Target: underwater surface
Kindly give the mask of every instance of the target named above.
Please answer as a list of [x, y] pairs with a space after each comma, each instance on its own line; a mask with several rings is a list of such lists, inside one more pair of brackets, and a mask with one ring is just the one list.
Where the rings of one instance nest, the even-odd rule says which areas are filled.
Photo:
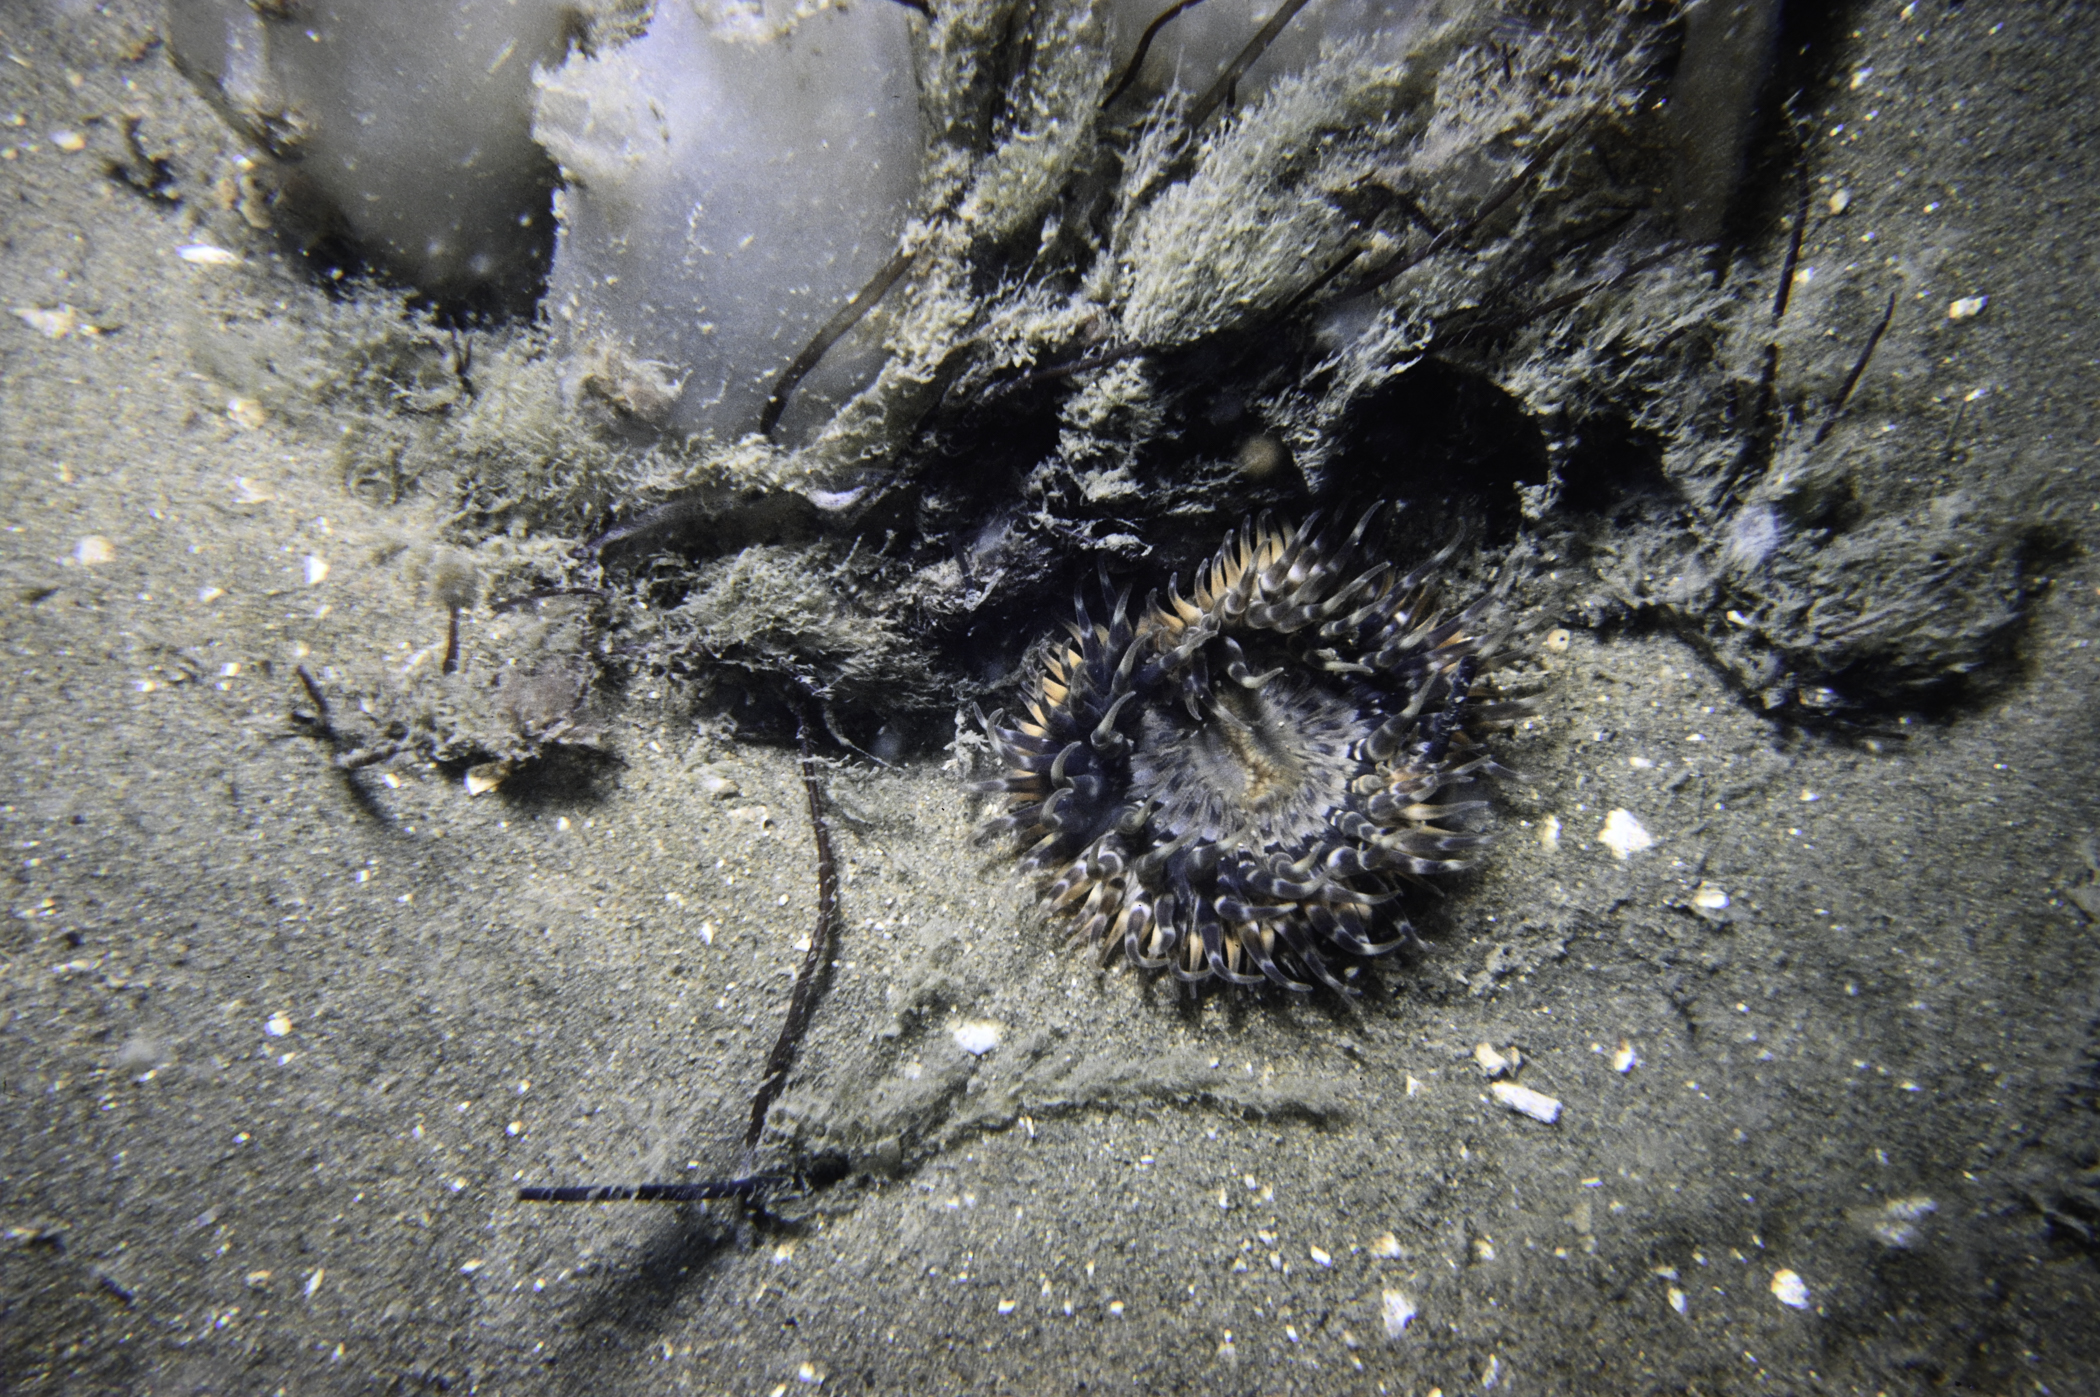
[[1153, 5], [1003, 0], [835, 5], [36, 2], [0, 13], [0, 824], [10, 865], [0, 953], [0, 1389], [10, 1393], [420, 1392], [2079, 1393], [2100, 1387], [2100, 846], [2096, 762], [2096, 41], [2082, 7], [2036, 3], [1358, 3]]

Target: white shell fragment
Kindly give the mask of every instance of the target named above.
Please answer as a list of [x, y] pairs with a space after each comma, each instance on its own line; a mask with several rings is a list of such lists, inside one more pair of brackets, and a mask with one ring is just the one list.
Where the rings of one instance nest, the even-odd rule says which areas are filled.
[[1556, 1123], [1561, 1111], [1561, 1104], [1558, 1100], [1526, 1087], [1505, 1081], [1496, 1081], [1489, 1090], [1496, 1100], [1510, 1109], [1546, 1124]]
[[1702, 919], [1719, 924], [1725, 924], [1732, 919], [1730, 897], [1726, 890], [1709, 880], [1701, 882], [1691, 898], [1692, 910]]
[[1473, 1051], [1474, 1060], [1486, 1075], [1491, 1078], [1505, 1077], [1515, 1072], [1523, 1061], [1520, 1051], [1513, 1045], [1505, 1050], [1498, 1050], [1488, 1042], [1484, 1041], [1476, 1045]]
[[1949, 304], [1946, 318], [1958, 321], [1976, 317], [1982, 313], [1988, 302], [1988, 296], [1975, 296], [1956, 299]]
[[204, 266], [224, 266], [237, 265], [241, 260], [238, 255], [224, 248], [204, 243], [195, 243], [176, 248], [176, 256], [188, 263]]
[[78, 326], [78, 313], [68, 304], [49, 309], [32, 306], [12, 307], [12, 313], [38, 332], [52, 339], [63, 339]]
[[1382, 1292], [1382, 1316], [1385, 1332], [1389, 1340], [1396, 1340], [1401, 1337], [1410, 1322], [1418, 1313], [1416, 1306], [1408, 1296], [1399, 1290], [1387, 1289]]
[[1375, 1257], [1387, 1259], [1398, 1259], [1402, 1253], [1401, 1245], [1394, 1233], [1389, 1231], [1381, 1234], [1369, 1246], [1370, 1253]]
[[1629, 1073], [1640, 1061], [1637, 1050], [1630, 1040], [1622, 1038], [1611, 1057], [1612, 1070], [1623, 1075]]
[[1923, 1239], [1918, 1223], [1938, 1211], [1936, 1200], [1925, 1195], [1890, 1200], [1882, 1207], [1857, 1218], [1877, 1241], [1892, 1249], [1905, 1250], [1916, 1246]]
[[1808, 1309], [1811, 1303], [1810, 1291], [1799, 1274], [1790, 1269], [1781, 1269], [1774, 1272], [1769, 1288], [1774, 1296], [1784, 1305], [1799, 1310]]
[[271, 1037], [281, 1037], [290, 1033], [294, 1027], [293, 1022], [287, 1014], [280, 1010], [267, 1019], [264, 1026], [264, 1032]]
[[498, 788], [511, 772], [511, 763], [507, 761], [493, 761], [478, 764], [467, 769], [464, 774], [463, 783], [468, 795], [472, 797], [485, 794]]
[[102, 565], [113, 561], [116, 555], [114, 546], [109, 539], [95, 534], [78, 539], [71, 559], [80, 566], [91, 567]]
[[315, 586], [326, 580], [330, 571], [330, 565], [326, 559], [318, 555], [308, 555], [305, 560], [304, 571], [306, 585]]
[[1003, 1029], [999, 1023], [988, 1020], [965, 1020], [953, 1029], [953, 1040], [961, 1050], [973, 1056], [983, 1056], [997, 1047], [1001, 1040]]
[[1596, 838], [1598, 842], [1610, 849], [1616, 858], [1623, 862], [1633, 854], [1647, 850], [1655, 844], [1655, 839], [1629, 811], [1622, 809], [1612, 809], [1608, 814], [1605, 822]]

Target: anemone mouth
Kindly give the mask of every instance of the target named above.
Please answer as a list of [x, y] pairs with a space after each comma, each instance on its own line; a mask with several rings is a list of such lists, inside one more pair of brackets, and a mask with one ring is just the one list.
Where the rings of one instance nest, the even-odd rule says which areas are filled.
[[1326, 812], [1345, 804], [1356, 765], [1349, 750], [1369, 732], [1359, 712], [1345, 700], [1303, 683], [1278, 681], [1256, 691], [1222, 686], [1203, 701], [1194, 722], [1170, 709], [1144, 710], [1130, 772], [1133, 800], [1154, 810], [1151, 826], [1168, 839], [1193, 831], [1206, 843], [1247, 851], [1302, 845], [1317, 837], [1326, 824]]
[[1496, 767], [1482, 740], [1532, 709], [1500, 693], [1491, 672], [1504, 661], [1505, 632], [1492, 629], [1495, 595], [1448, 613], [1437, 604], [1434, 574], [1448, 553], [1405, 576], [1380, 563], [1348, 577], [1348, 563], [1372, 516], [1347, 536], [1261, 521], [1229, 539], [1185, 598], [1174, 588], [1133, 620], [1122, 594], [1098, 624], [1080, 599], [1069, 643], [1048, 654], [1012, 727], [1000, 715], [985, 724], [1007, 774], [978, 788], [1007, 796], [1006, 811], [984, 828], [1010, 837], [1024, 867], [1044, 876], [1044, 905], [1072, 923], [1074, 939], [1189, 983], [1272, 984], [1303, 993], [1320, 984], [1347, 994], [1360, 963], [1414, 939], [1400, 906], [1409, 884], [1466, 866], [1488, 838], [1458, 825], [1485, 804], [1438, 798]]

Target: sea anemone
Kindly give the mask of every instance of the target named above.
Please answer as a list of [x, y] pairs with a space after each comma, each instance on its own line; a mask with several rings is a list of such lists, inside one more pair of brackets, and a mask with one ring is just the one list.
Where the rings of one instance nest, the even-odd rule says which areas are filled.
[[976, 788], [1008, 799], [983, 834], [1009, 836], [1024, 868], [1044, 876], [1043, 905], [1072, 922], [1074, 941], [1192, 984], [1213, 980], [1310, 992], [1318, 983], [1347, 994], [1362, 964], [1416, 938], [1399, 905], [1407, 885], [1467, 866], [1489, 837], [1454, 826], [1486, 804], [1434, 798], [1498, 768], [1481, 741], [1531, 709], [1496, 689], [1489, 671], [1506, 658], [1509, 626], [1497, 619], [1500, 590], [1450, 612], [1438, 606], [1436, 577], [1452, 548], [1405, 576], [1384, 562], [1347, 576], [1375, 508], [1345, 536], [1311, 518], [1291, 528], [1264, 518], [1230, 536], [1184, 598], [1173, 583], [1133, 621], [1127, 590], [1109, 601], [1106, 621], [1094, 621], [1080, 598], [1069, 644], [1054, 645], [1033, 676], [1021, 719], [996, 714], [984, 724], [1007, 773]]

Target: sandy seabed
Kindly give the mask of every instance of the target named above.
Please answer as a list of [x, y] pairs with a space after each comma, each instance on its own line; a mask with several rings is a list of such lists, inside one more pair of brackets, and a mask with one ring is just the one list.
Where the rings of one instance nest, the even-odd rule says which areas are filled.
[[[0, 816], [9, 868], [0, 960], [0, 1387], [15, 1392], [882, 1392], [2100, 1392], [2100, 939], [2095, 939], [2096, 569], [2067, 546], [2001, 685], [1959, 710], [1828, 735], [1776, 724], [1668, 635], [1572, 632], [1542, 713], [1508, 744], [1495, 856], [1422, 917], [1433, 948], [1354, 1003], [1204, 999], [1063, 953], [1003, 864], [970, 840], [979, 811], [954, 766], [830, 763], [846, 922], [837, 964], [777, 1122], [808, 1143], [845, 1142], [862, 1171], [756, 1221], [733, 1207], [521, 1207], [518, 1184], [677, 1179], [727, 1171], [815, 909], [814, 856], [792, 752], [738, 741], [669, 687], [632, 686], [606, 724], [609, 756], [470, 798], [457, 773], [406, 757], [347, 777], [292, 723], [297, 667], [408, 658], [442, 640], [445, 620], [383, 561], [443, 524], [427, 493], [387, 507], [345, 491], [331, 441], [228, 396], [192, 366], [189, 327], [313, 294], [258, 241], [230, 268], [181, 261], [209, 187], [161, 203], [108, 177], [129, 115], [198, 180], [233, 143], [126, 15], [48, 21], [19, 5], [1, 23], [0, 322]], [[2031, 473], [2079, 544], [2090, 535], [2099, 399], [2092, 230], [2100, 225], [2092, 27], [2075, 7], [1948, 5], [1859, 4], [1847, 60], [1864, 78], [1829, 98], [1816, 162], [1853, 196], [1817, 254], [1933, 264], [1889, 336], [1965, 409], [1961, 426]], [[1493, 1096], [1478, 1047], [1520, 1052], [1516, 1083], [1560, 1103], [1548, 1124]], [[1654, 841], [1622, 856], [1598, 838], [1621, 811]], [[1954, 297], [1988, 297], [1956, 337], [1942, 318]]]

